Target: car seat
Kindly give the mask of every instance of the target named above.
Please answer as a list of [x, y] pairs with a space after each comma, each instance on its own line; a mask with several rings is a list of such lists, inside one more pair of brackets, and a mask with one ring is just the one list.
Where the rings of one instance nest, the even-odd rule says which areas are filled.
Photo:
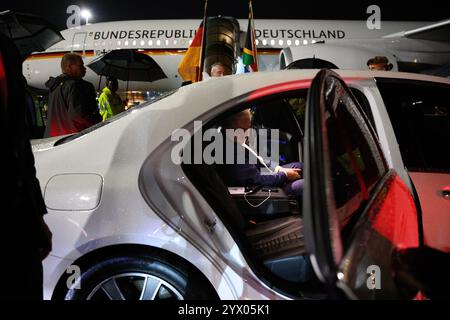
[[264, 264], [270, 270], [277, 276], [289, 281], [298, 282], [306, 281], [310, 275], [311, 269], [305, 250], [303, 230], [303, 219], [299, 216], [284, 217], [257, 223], [252, 223], [245, 219], [245, 215], [239, 211], [237, 206], [216, 170], [214, 165], [198, 164], [182, 164], [183, 169], [188, 177], [199, 190], [206, 200], [228, 228], [230, 233], [240, 247], [245, 256], [257, 256]]

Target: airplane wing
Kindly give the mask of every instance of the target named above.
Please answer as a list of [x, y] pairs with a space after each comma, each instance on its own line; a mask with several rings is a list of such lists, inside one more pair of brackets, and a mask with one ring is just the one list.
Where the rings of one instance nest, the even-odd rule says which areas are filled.
[[450, 18], [430, 25], [425, 26], [415, 29], [407, 31], [404, 31], [384, 36], [383, 38], [406, 37], [406, 38], [422, 40], [426, 40], [442, 42], [450, 42]]

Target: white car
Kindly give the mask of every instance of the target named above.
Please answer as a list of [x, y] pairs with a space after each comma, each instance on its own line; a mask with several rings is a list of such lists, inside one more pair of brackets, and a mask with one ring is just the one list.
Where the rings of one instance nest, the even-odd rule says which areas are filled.
[[[398, 249], [423, 245], [423, 226], [428, 244], [449, 245], [450, 203], [427, 189], [432, 182], [449, 184], [448, 174], [436, 174], [421, 187], [423, 173], [431, 168], [449, 173], [449, 131], [438, 133], [439, 128], [448, 128], [450, 79], [402, 73], [387, 72], [291, 70], [277, 72], [263, 72], [218, 78], [184, 87], [155, 101], [138, 106], [78, 134], [34, 141], [33, 147], [38, 175], [48, 210], [45, 219], [53, 233], [53, 252], [44, 262], [45, 299], [52, 299], [261, 299], [324, 298], [345, 296], [351, 298], [406, 298], [394, 277], [393, 257]], [[268, 196], [264, 206], [246, 208], [238, 188], [228, 190], [212, 164], [178, 164], [173, 161], [173, 152], [180, 144], [171, 136], [181, 127], [191, 133], [208, 128], [218, 128], [224, 117], [248, 107], [253, 107], [255, 126], [280, 129], [280, 162], [304, 161], [304, 199], [292, 199], [276, 188], [246, 193], [257, 204]], [[439, 198], [443, 210], [435, 215], [426, 203]], [[405, 165], [413, 170], [412, 176], [424, 211], [421, 218], [419, 202]], [[270, 255], [264, 256], [262, 248], [269, 248]], [[302, 251], [303, 233], [307, 252]], [[196, 126], [193, 121], [202, 121], [203, 127]]]

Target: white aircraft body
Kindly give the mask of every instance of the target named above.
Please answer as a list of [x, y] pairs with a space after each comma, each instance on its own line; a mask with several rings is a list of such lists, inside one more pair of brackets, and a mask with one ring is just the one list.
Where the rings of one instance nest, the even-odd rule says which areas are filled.
[[[339, 66], [339, 60], [344, 58], [348, 61], [354, 52], [354, 59], [382, 54], [393, 59], [396, 69], [398, 61], [439, 65], [446, 64], [450, 59], [450, 40], [447, 32], [441, 31], [449, 26], [450, 20], [435, 24], [424, 22], [404, 22], [382, 21], [380, 29], [369, 29], [364, 21], [288, 20], [268, 20], [256, 19], [254, 23], [257, 42], [260, 71], [280, 69], [280, 65], [285, 66], [298, 59], [310, 56], [332, 55], [335, 64]], [[23, 68], [24, 75], [31, 87], [45, 89], [45, 83], [50, 76], [56, 76], [61, 73], [60, 66], [61, 57], [68, 52], [77, 52], [82, 55], [85, 65], [98, 56], [115, 49], [132, 49], [140, 50], [153, 58], [161, 67], [168, 78], [152, 82], [129, 82], [129, 89], [143, 91], [165, 91], [178, 88], [183, 81], [176, 70], [198, 27], [201, 20], [139, 20], [135, 21], [121, 21], [90, 24], [61, 31], [65, 40], [54, 45], [44, 52], [31, 55], [24, 63]], [[88, 68], [85, 79], [98, 86], [100, 77]], [[241, 30], [240, 40], [243, 44], [248, 20], [238, 20]], [[364, 67], [367, 60], [354, 62]], [[122, 82], [119, 89], [124, 91], [126, 84]], [[350, 68], [348, 66], [344, 63], [342, 68]], [[340, 51], [339, 46], [345, 48]], [[309, 45], [315, 42], [319, 44]], [[364, 55], [360, 54], [363, 49]]]

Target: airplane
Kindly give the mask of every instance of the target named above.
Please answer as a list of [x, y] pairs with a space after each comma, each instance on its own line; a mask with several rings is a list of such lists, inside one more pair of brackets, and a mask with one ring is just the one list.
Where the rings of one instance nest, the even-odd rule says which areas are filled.
[[[260, 71], [270, 71], [288, 67], [299, 59], [324, 57], [340, 68], [365, 69], [368, 56], [385, 55], [394, 63], [394, 70], [408, 71], [407, 67], [421, 66], [432, 67], [448, 64], [450, 60], [450, 19], [439, 23], [417, 22], [383, 21], [380, 29], [368, 29], [366, 21], [284, 20], [273, 20], [255, 19], [254, 24]], [[178, 65], [190, 44], [201, 20], [135, 20], [133, 21], [118, 21], [89, 24], [61, 31], [65, 40], [55, 44], [44, 52], [34, 53], [26, 59], [23, 65], [23, 72], [29, 86], [33, 88], [46, 89], [44, 85], [50, 76], [60, 75], [60, 59], [66, 52], [76, 52], [82, 55], [85, 65], [97, 57], [111, 50], [134, 48], [150, 56], [161, 66], [168, 78], [149, 83], [143, 82], [129, 82], [129, 91], [168, 91], [180, 87], [183, 81], [177, 71]], [[235, 29], [236, 36], [233, 44], [238, 48], [245, 38], [247, 20], [232, 19], [237, 22]], [[91, 82], [100, 88], [99, 76], [88, 68], [84, 79]], [[120, 83], [119, 87], [123, 90], [127, 84]]]

